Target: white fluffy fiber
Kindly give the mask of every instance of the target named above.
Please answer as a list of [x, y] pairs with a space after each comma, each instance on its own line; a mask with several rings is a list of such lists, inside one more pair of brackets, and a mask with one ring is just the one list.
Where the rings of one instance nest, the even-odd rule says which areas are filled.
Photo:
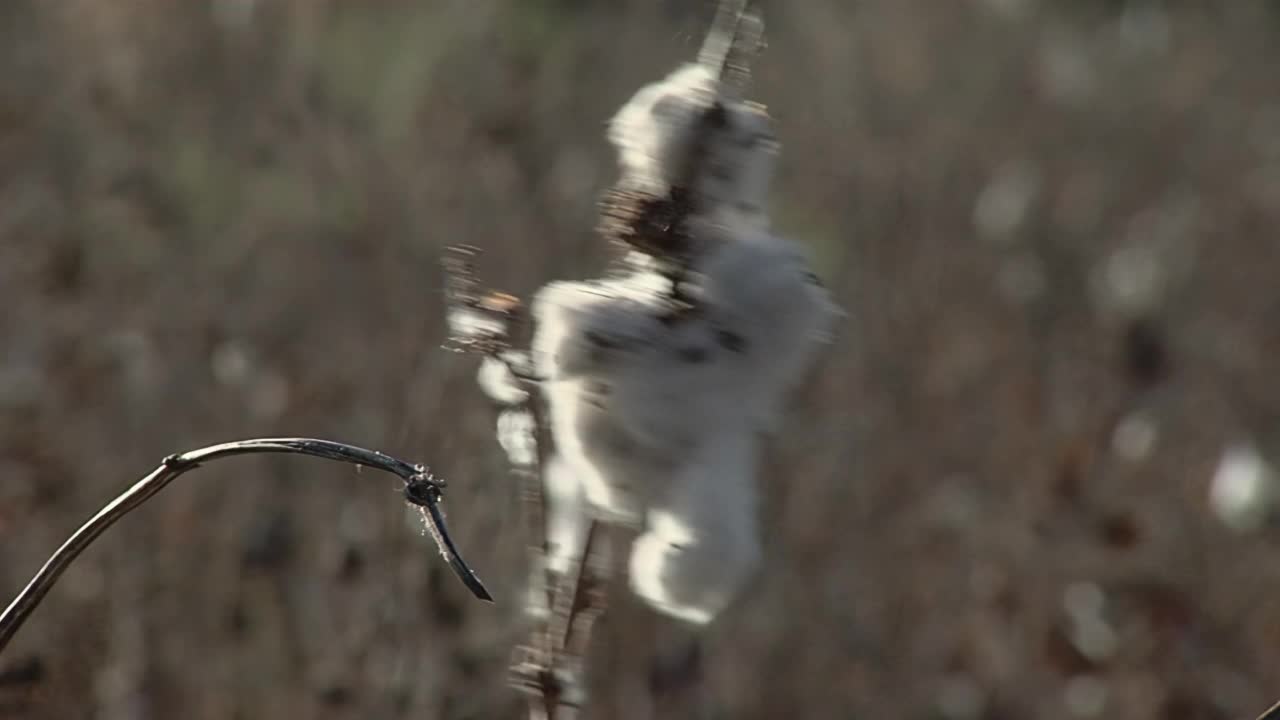
[[[815, 278], [802, 247], [771, 232], [764, 208], [777, 149], [764, 109], [723, 96], [711, 72], [702, 65], [686, 65], [661, 82], [642, 88], [611, 121], [608, 137], [618, 150], [623, 185], [664, 196], [683, 177], [695, 130], [705, 112], [719, 102], [725, 121], [714, 129], [696, 185], [698, 216], [689, 224], [697, 252], [682, 289], [694, 309], [680, 311], [656, 259], [632, 252], [625, 275], [590, 281], [549, 283], [530, 304], [536, 326], [530, 365], [542, 379], [556, 450], [546, 472], [553, 568], [566, 570], [581, 546], [588, 515], [639, 529], [629, 562], [631, 588], [657, 610], [692, 623], [709, 623], [737, 596], [758, 567], [762, 554], [757, 515], [757, 461], [762, 436], [777, 426], [789, 391], [806, 373], [840, 313]], [[518, 401], [523, 391], [494, 364], [481, 368], [481, 382], [499, 402]], [[521, 443], [508, 438], [509, 450], [523, 450]]]
[[617, 150], [623, 181], [634, 189], [648, 191], [655, 195], [664, 195], [677, 180], [692, 147], [693, 133], [699, 117], [717, 100], [718, 83], [707, 67], [691, 64], [682, 67], [662, 81], [642, 87], [615, 115], [610, 122], [607, 137]]
[[635, 94], [611, 120], [607, 136], [618, 152], [622, 185], [663, 197], [684, 177], [702, 116], [716, 103], [724, 109], [725, 124], [710, 137], [701, 173], [694, 188], [704, 206], [713, 210], [763, 216], [778, 150], [770, 118], [760, 105], [724, 98], [710, 68], [700, 64], [686, 64], [660, 82], [647, 85]]
[[760, 563], [762, 552], [758, 530], [756, 476], [758, 441], [756, 434], [732, 428], [705, 438], [685, 459], [665, 488], [652, 499], [648, 509], [645, 531], [635, 541], [629, 563], [630, 584], [634, 592], [658, 610], [685, 621], [700, 624], [709, 622], [737, 596]]
[[789, 390], [806, 373], [838, 314], [824, 290], [815, 283], [799, 246], [750, 226], [739, 233], [718, 227], [715, 241], [691, 278], [698, 308], [684, 317], [670, 318], [671, 302], [647, 269], [613, 280], [552, 283], [540, 292], [532, 306], [537, 325], [533, 353], [549, 404], [553, 434], [563, 467], [580, 485], [591, 510], [602, 518], [642, 528], [630, 562], [632, 588], [659, 610], [694, 623], [710, 621], [733, 597], [759, 561], [760, 551], [756, 528], [755, 457], [761, 435], [776, 425]]

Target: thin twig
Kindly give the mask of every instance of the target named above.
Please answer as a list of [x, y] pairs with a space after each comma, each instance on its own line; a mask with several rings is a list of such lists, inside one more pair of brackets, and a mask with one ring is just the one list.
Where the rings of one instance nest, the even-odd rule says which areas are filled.
[[406, 462], [373, 450], [326, 440], [303, 438], [262, 438], [220, 444], [166, 457], [156, 469], [122, 493], [76, 530], [54, 553], [0, 616], [0, 653], [4, 650], [13, 636], [42, 600], [68, 566], [106, 529], [156, 494], [176, 478], [206, 462], [232, 456], [269, 453], [301, 454], [376, 468], [395, 475], [405, 481], [405, 499], [420, 508], [427, 528], [444, 558], [467, 587], [478, 598], [491, 602], [493, 598], [476, 575], [461, 557], [447, 531], [443, 514], [439, 507], [445, 483], [433, 476], [425, 466]]
[[545, 482], [546, 473], [551, 454], [552, 438], [540, 381], [525, 378], [522, 383], [527, 392], [524, 407], [531, 414], [535, 435], [536, 467], [523, 473], [523, 491], [526, 529], [530, 534], [533, 591], [546, 605], [551, 616], [535, 626], [525, 651], [528, 655], [526, 662], [517, 660], [511, 669], [513, 685], [527, 693], [529, 717], [533, 720], [569, 720], [571, 707], [576, 707], [576, 703], [566, 702], [564, 679], [556, 674], [564, 665], [563, 650], [553, 630], [562, 588], [556, 581], [560, 579], [550, 568], [550, 531]]
[[593, 522], [589, 528], [572, 591], [573, 602], [567, 624], [562, 628], [561, 645], [570, 657], [581, 660], [587, 653], [594, 622], [605, 612], [607, 597], [606, 589], [612, 565], [612, 541], [608, 533], [608, 529], [603, 523]]
[[1257, 718], [1257, 720], [1280, 720], [1280, 702], [1278, 702]]

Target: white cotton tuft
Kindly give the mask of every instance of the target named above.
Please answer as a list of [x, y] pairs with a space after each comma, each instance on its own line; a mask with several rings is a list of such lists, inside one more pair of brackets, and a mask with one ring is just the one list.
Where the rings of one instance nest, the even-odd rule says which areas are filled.
[[736, 385], [743, 400], [758, 417], [763, 427], [772, 427], [777, 420], [787, 392], [799, 382], [814, 363], [818, 350], [831, 341], [835, 325], [844, 315], [817, 278], [801, 246], [762, 230], [746, 228], [734, 235], [732, 241], [717, 243], [698, 268], [702, 276], [702, 298], [719, 339], [739, 349], [726, 355], [719, 367]]
[[708, 66], [688, 63], [662, 81], [645, 86], [627, 102], [610, 123], [608, 138], [618, 151], [623, 186], [661, 197], [667, 195], [675, 186], [688, 182], [686, 175], [695, 156], [695, 140], [700, 132], [707, 132], [707, 142], [699, 160], [701, 170], [694, 184], [699, 206], [749, 214], [764, 222], [767, 197], [779, 147], [772, 130], [772, 121], [762, 105], [731, 99], [721, 94], [721, 85]]
[[485, 356], [481, 362], [477, 377], [477, 381], [484, 393], [498, 404], [508, 406], [520, 404], [526, 400], [528, 393], [521, 385], [520, 381], [514, 375], [508, 362], [494, 356]]
[[757, 519], [757, 495], [755, 484], [757, 441], [755, 434], [730, 431], [709, 440], [680, 469], [665, 493], [656, 499], [650, 509], [645, 531], [634, 543], [629, 564], [630, 583], [634, 592], [655, 608], [671, 616], [696, 624], [706, 624], [727, 607], [759, 568], [762, 556]]
[[526, 407], [509, 407], [499, 413], [497, 424], [497, 437], [511, 464], [518, 469], [535, 468], [537, 461], [536, 426], [532, 413]]
[[[549, 513], [559, 505], [579, 511], [551, 529], [557, 547], [581, 547], [588, 517], [640, 529], [630, 555], [630, 584], [635, 593], [661, 612], [694, 624], [709, 623], [734, 601], [761, 564], [756, 468], [762, 435], [777, 426], [788, 394], [810, 369], [842, 313], [818, 281], [801, 246], [771, 233], [766, 205], [779, 148], [765, 107], [743, 101], [712, 68], [727, 64], [740, 43], [740, 29], [727, 14], [709, 38], [702, 63], [686, 65], [634, 94], [610, 122], [608, 138], [618, 152], [621, 177], [617, 189], [670, 199], [677, 186], [690, 191], [691, 215], [680, 225], [689, 245], [666, 256], [633, 251], [626, 256], [624, 273], [595, 281], [549, 283], [529, 306], [535, 327], [530, 364], [540, 378], [557, 452], [547, 478]], [[758, 17], [740, 15], [750, 26], [743, 37], [761, 34]], [[551, 564], [565, 567], [573, 558], [552, 553]]]
[[742, 214], [759, 223], [767, 223], [767, 204], [780, 146], [773, 132], [773, 123], [764, 106], [753, 103], [725, 101], [726, 119], [724, 127], [711, 134], [703, 172], [699, 179], [698, 190], [705, 207], [726, 209], [736, 214]]
[[661, 331], [660, 317], [667, 302], [642, 284], [620, 279], [577, 282], [553, 282], [544, 287], [535, 297], [532, 308], [537, 327], [533, 342], [533, 364], [540, 377], [556, 380], [607, 373], [643, 351]]
[[719, 83], [709, 68], [698, 64], [686, 64], [661, 81], [647, 85], [636, 92], [610, 121], [607, 137], [618, 151], [623, 177], [634, 189], [644, 190], [656, 195], [665, 195], [680, 179], [692, 150], [694, 135], [704, 113], [713, 107], [719, 92]]
[[755, 569], [761, 553], [757, 533], [755, 460], [760, 436], [777, 424], [788, 393], [806, 374], [841, 313], [812, 274], [801, 247], [754, 226], [730, 226], [695, 222], [695, 231], [714, 236], [688, 276], [688, 294], [696, 299], [694, 309], [679, 309], [669, 295], [670, 282], [636, 261], [632, 273], [608, 280], [547, 285], [532, 304], [536, 328], [533, 361], [542, 377], [561, 468], [580, 485], [585, 504], [597, 518], [641, 528], [630, 562], [633, 590], [661, 612], [694, 623], [708, 622], [733, 599]]
[[661, 299], [657, 294], [616, 281], [551, 283], [538, 293], [531, 307], [538, 327], [533, 342], [533, 363], [542, 377], [552, 430], [561, 459], [580, 484], [588, 501], [602, 513], [620, 521], [635, 522], [639, 519], [643, 501], [630, 491], [648, 484], [644, 477], [653, 471], [653, 463], [622, 430], [618, 417], [605, 405], [619, 377], [653, 346], [662, 328], [658, 318]]

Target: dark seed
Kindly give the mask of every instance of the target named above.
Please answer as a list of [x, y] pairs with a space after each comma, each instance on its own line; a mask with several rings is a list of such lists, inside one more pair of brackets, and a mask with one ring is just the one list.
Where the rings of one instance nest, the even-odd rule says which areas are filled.
[[705, 348], [699, 347], [687, 347], [679, 349], [678, 353], [681, 360], [693, 364], [699, 364], [707, 361], [707, 352]]
[[705, 121], [712, 129], [720, 129], [726, 126], [728, 121], [728, 114], [724, 105], [717, 101], [707, 112], [705, 116]]
[[745, 338], [738, 334], [731, 331], [722, 330], [717, 333], [718, 340], [721, 346], [733, 352], [741, 353], [745, 351], [747, 344]]
[[617, 342], [595, 331], [587, 331], [584, 335], [587, 341], [601, 348], [610, 349], [615, 348], [619, 346]]

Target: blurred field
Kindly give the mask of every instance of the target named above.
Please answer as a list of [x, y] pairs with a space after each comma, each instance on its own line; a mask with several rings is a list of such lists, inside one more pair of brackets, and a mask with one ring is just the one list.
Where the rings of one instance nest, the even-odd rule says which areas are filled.
[[[298, 458], [231, 461], [191, 474], [107, 534], [65, 577], [0, 661], [0, 718], [516, 718], [519, 705], [503, 683], [523, 576], [519, 507], [468, 359], [441, 351], [439, 248], [462, 241], [486, 248], [485, 275], [497, 286], [524, 294], [551, 278], [596, 272], [609, 254], [591, 234], [596, 193], [613, 178], [602, 123], [633, 90], [696, 52], [712, 2], [218, 0], [214, 2], [5, 0], [0, 16], [0, 601], [7, 602], [73, 527], [171, 451], [274, 433], [333, 437], [428, 462], [452, 482], [448, 506], [456, 539], [500, 600], [495, 607], [470, 601], [399, 502], [396, 480]], [[1268, 1], [816, 0], [764, 2], [771, 45], [760, 61], [756, 92], [775, 114], [784, 148], [774, 210], [778, 229], [808, 241], [851, 317], [767, 465], [769, 565], [750, 595], [708, 639], [713, 718], [805, 718], [1226, 720], [1254, 716], [1280, 694], [1280, 534], [1232, 531], [1210, 513], [1208, 488], [1224, 449], [1248, 441], [1280, 461], [1280, 83], [1280, 12]], [[637, 718], [654, 618], [620, 593], [596, 646], [597, 717]]]

